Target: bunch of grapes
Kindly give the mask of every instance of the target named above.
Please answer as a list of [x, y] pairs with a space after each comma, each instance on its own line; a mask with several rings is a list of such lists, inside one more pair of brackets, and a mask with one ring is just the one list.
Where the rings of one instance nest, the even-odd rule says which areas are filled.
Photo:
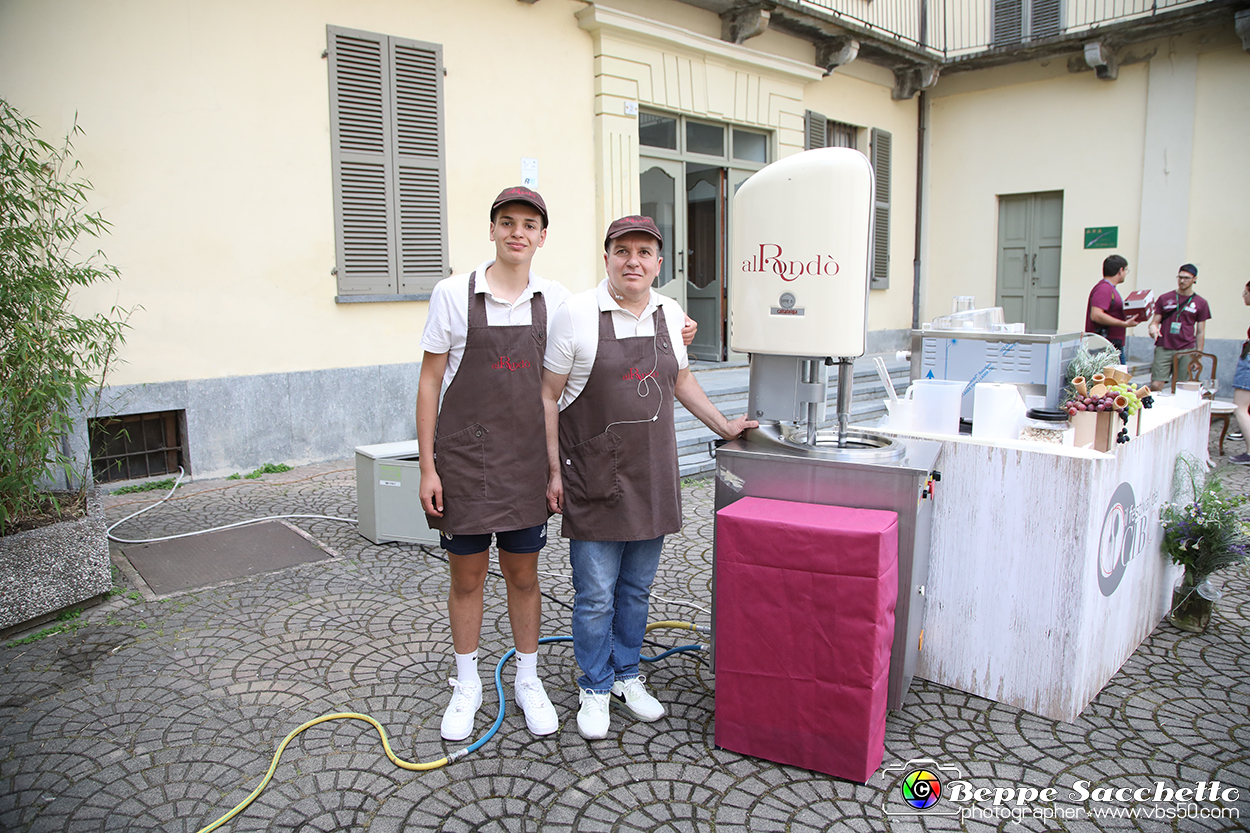
[[1141, 407], [1151, 408], [1153, 401], [1152, 397], [1148, 395], [1140, 399], [1137, 392], [1128, 384], [1109, 384], [1101, 383], [1094, 388], [1104, 388], [1101, 395], [1089, 393], [1083, 395], [1078, 392], [1064, 405], [1070, 416], [1082, 411], [1118, 411], [1122, 421], [1127, 423], [1130, 415], [1136, 414]]
[[1115, 410], [1116, 399], [1119, 394], [1114, 394], [1109, 392], [1100, 397], [1096, 397], [1088, 394], [1083, 396], [1078, 394], [1066, 404], [1069, 415], [1073, 416], [1082, 411], [1111, 411]]
[[[1128, 414], [1135, 414], [1143, 404], [1150, 408], [1150, 404], [1138, 398], [1137, 394], [1129, 384], [1117, 384], [1113, 385], [1107, 385], [1107, 393], [1113, 396], [1122, 395], [1129, 401], [1126, 407]], [[1146, 400], [1150, 400], [1149, 396]]]

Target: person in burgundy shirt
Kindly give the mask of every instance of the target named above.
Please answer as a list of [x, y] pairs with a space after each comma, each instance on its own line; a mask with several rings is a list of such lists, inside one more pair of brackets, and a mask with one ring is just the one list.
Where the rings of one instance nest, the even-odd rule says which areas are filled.
[[1184, 264], [1179, 268], [1177, 277], [1178, 289], [1163, 294], [1155, 304], [1154, 313], [1149, 325], [1150, 336], [1156, 340], [1151, 372], [1151, 386], [1153, 390], [1160, 391], [1171, 378], [1173, 358], [1177, 352], [1192, 350], [1203, 351], [1205, 341], [1205, 322], [1211, 318], [1208, 302], [1194, 291], [1198, 270], [1194, 264]]
[[1119, 350], [1121, 363], [1126, 363], [1125, 338], [1126, 328], [1133, 327], [1142, 322], [1136, 315], [1125, 317], [1122, 299], [1116, 287], [1126, 279], [1128, 268], [1127, 260], [1120, 255], [1111, 255], [1103, 262], [1103, 277], [1090, 292], [1087, 308], [1085, 331], [1102, 336]]

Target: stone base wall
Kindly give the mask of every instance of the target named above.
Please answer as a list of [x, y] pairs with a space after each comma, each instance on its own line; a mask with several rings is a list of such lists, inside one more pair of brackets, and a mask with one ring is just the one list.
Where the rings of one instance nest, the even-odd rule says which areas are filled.
[[109, 554], [102, 503], [97, 492], [88, 495], [88, 514], [82, 518], [35, 529], [0, 538], [0, 631], [91, 598], [109, 590], [112, 586]]

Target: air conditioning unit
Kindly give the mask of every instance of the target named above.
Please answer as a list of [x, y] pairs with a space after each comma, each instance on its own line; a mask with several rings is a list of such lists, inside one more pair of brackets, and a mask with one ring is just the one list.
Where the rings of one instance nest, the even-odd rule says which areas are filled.
[[375, 544], [395, 541], [435, 545], [439, 544], [439, 532], [429, 528], [420, 501], [420, 485], [419, 450], [417, 440], [360, 446], [355, 449], [358, 527], [361, 534]]

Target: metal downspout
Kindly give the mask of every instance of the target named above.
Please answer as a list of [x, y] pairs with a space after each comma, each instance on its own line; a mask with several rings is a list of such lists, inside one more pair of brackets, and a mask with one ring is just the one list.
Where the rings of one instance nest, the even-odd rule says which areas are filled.
[[918, 112], [918, 134], [914, 250], [912, 305], [913, 309], [911, 326], [913, 330], [920, 328], [920, 301], [921, 257], [924, 181], [925, 170], [924, 165], [924, 153], [927, 124], [927, 92], [922, 89], [919, 93]]

